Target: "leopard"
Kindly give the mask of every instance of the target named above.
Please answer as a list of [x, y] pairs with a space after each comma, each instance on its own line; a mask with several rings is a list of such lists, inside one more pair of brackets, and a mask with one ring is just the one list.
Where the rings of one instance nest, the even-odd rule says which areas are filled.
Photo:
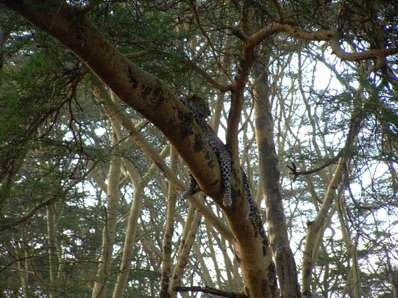
[[[233, 202], [232, 197], [231, 176], [232, 160], [227, 148], [207, 122], [206, 119], [211, 114], [209, 106], [206, 100], [201, 97], [194, 94], [188, 97], [181, 97], [180, 100], [192, 113], [196, 122], [198, 123], [204, 134], [207, 141], [219, 160], [221, 170], [221, 174], [223, 182], [223, 205], [227, 207], [231, 207]], [[245, 191], [245, 195], [248, 205], [248, 212], [247, 217], [252, 218], [254, 214], [254, 207], [251, 195], [250, 187], [247, 176], [242, 167], [241, 170]], [[198, 185], [191, 173], [189, 173], [190, 179], [190, 183], [188, 189], [183, 194], [183, 198], [187, 199], [198, 190]]]
[[249, 181], [247, 176], [243, 168], [241, 166], [241, 172], [243, 180], [244, 187], [246, 200], [248, 205], [248, 212], [246, 217], [249, 219], [253, 219], [255, 213], [255, 209], [252, 198], [251, 193]]
[[[223, 192], [223, 205], [230, 208], [232, 205], [232, 194], [231, 181], [230, 183], [231, 167], [232, 161], [229, 153], [222, 141], [218, 137], [206, 120], [207, 117], [210, 116], [210, 109], [207, 102], [201, 97], [193, 94], [192, 96], [179, 98], [182, 102], [192, 113], [196, 122], [198, 123], [204, 134], [207, 141], [219, 160], [224, 189]], [[197, 183], [192, 175], [190, 173], [190, 183], [187, 191], [183, 194], [183, 198], [189, 198], [197, 189]]]

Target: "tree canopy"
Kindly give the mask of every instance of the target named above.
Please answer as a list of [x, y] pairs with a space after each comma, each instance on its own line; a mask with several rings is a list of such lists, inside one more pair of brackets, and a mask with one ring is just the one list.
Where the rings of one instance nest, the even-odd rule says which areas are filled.
[[[212, 297], [398, 297], [397, 208], [398, 83], [397, 78], [398, 5], [388, 1], [126, 1], [0, 0], [0, 116], [0, 297]], [[202, 97], [212, 110], [209, 124], [223, 142], [232, 159], [231, 181], [233, 206], [223, 206], [223, 180], [220, 170], [221, 161], [192, 113], [179, 98], [194, 95]], [[188, 170], [197, 182], [199, 192], [187, 200], [180, 199], [189, 182]], [[254, 205], [252, 216], [245, 188], [242, 170], [247, 174]]]

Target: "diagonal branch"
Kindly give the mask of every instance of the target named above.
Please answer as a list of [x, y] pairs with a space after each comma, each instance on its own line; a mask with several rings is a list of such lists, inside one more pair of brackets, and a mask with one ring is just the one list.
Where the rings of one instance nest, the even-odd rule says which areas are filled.
[[338, 30], [333, 29], [329, 30], [307, 31], [297, 26], [279, 23], [273, 23], [263, 28], [256, 33], [249, 37], [242, 36], [244, 37], [246, 46], [252, 47], [257, 45], [273, 34], [283, 32], [287, 33], [291, 36], [300, 39], [312, 41], [329, 41], [329, 42], [334, 54], [339, 58], [343, 60], [356, 61], [374, 59], [394, 55], [398, 53], [398, 48], [378, 49], [372, 49], [361, 52], [355, 53], [346, 52], [346, 51], [342, 49], [340, 42], [341, 34]]

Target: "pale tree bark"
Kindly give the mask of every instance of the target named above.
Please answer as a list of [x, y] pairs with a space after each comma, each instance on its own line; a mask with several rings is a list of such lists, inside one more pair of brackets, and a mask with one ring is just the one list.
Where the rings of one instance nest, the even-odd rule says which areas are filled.
[[[18, 260], [15, 265], [15, 270], [18, 274], [20, 280], [21, 288], [14, 290], [15, 294], [21, 297], [27, 297], [29, 292], [28, 282], [29, 280], [29, 260], [31, 257], [28, 252], [23, 246], [26, 241], [25, 238], [25, 233], [23, 232], [21, 236], [19, 244], [17, 241], [12, 247], [12, 253], [16, 256], [18, 256]], [[1, 291], [2, 298], [6, 298], [3, 291]], [[21, 231], [25, 231], [25, 227], [23, 224]], [[2, 287], [0, 290], [4, 290]]]
[[309, 224], [306, 237], [302, 273], [302, 289], [303, 297], [311, 297], [311, 281], [312, 271], [316, 260], [315, 256], [317, 255], [320, 243], [329, 215], [332, 214], [331, 209], [336, 194], [335, 191], [338, 187], [341, 178], [344, 173], [344, 169], [346, 160], [344, 158], [340, 158], [324, 198], [322, 206], [317, 215], [314, 221]]
[[[125, 167], [134, 187], [133, 200], [127, 220], [126, 234], [122, 252], [120, 268], [113, 293], [113, 297], [122, 297], [123, 293], [126, 288], [131, 265], [131, 261], [133, 257], [133, 248], [135, 244], [139, 217], [141, 211], [141, 207], [144, 194], [143, 192], [144, 188], [152, 177], [158, 167], [165, 173], [166, 177], [169, 177], [170, 181], [174, 181], [179, 188], [183, 190], [183, 187], [174, 174], [169, 167], [164, 164], [164, 152], [159, 153], [155, 152], [153, 147], [146, 142], [142, 137], [131, 121], [125, 116], [123, 111], [115, 106], [114, 100], [111, 99], [99, 82], [95, 81], [95, 92], [98, 102], [105, 107], [109, 114], [109, 117], [115, 120], [112, 126], [119, 140], [124, 138], [119, 124], [123, 125], [127, 130], [131, 139], [137, 142], [140, 146], [154, 162], [146, 174], [142, 177], [128, 158], [123, 157], [122, 160]], [[123, 147], [124, 143], [118, 145]], [[173, 184], [170, 184], [174, 189]]]
[[[227, 54], [228, 55], [223, 56], [221, 63], [221, 69], [225, 72], [220, 74], [220, 84], [223, 86], [227, 86], [230, 80], [228, 76], [231, 66], [231, 55], [228, 54], [231, 52], [232, 40], [232, 35], [227, 35], [225, 39], [224, 50]], [[225, 92], [220, 91], [217, 95], [216, 101], [212, 118], [211, 125], [217, 135], [219, 129], [221, 116], [222, 111], [225, 98]]]
[[[220, 273], [221, 275], [221, 269], [220, 271], [217, 259], [218, 256], [216, 255], [213, 243], [213, 236], [211, 232], [213, 231], [211, 224], [206, 221], [208, 220], [205, 220], [206, 229], [208, 238], [208, 241], [210, 253], [211, 258], [214, 260], [213, 262], [215, 269], [216, 276], [215, 277], [218, 285], [220, 286], [221, 284], [221, 278]], [[213, 280], [209, 279], [206, 283], [209, 287], [214, 287], [214, 283]], [[217, 239], [219, 238], [214, 238]]]
[[[222, 275], [222, 271], [219, 264], [221, 264], [221, 254], [217, 253], [214, 245], [213, 246], [213, 241], [215, 241], [218, 247], [221, 252], [225, 265], [225, 273], [227, 274], [227, 278], [225, 281], [227, 284], [227, 289], [230, 289], [235, 292], [239, 292], [243, 287], [242, 281], [240, 277], [237, 269], [233, 260], [229, 257], [225, 238], [220, 235], [207, 221], [205, 221], [209, 248], [215, 269], [216, 278], [217, 282], [217, 288], [222, 289], [225, 283], [221, 280], [225, 279]], [[212, 287], [213, 282], [205, 285]]]
[[[141, 213], [141, 207], [144, 194], [144, 184], [139, 173], [133, 164], [129, 160], [128, 158], [123, 157], [122, 159], [124, 166], [126, 169], [134, 188], [133, 195], [133, 199], [128, 217], [127, 218], [127, 226], [121, 258], [120, 267], [113, 293], [113, 297], [123, 297], [123, 293], [127, 285], [129, 273], [130, 273], [131, 262], [133, 255], [133, 250], [136, 240], [136, 235], [138, 227], [138, 220]], [[119, 140], [123, 138], [123, 137], [119, 123], [114, 123], [113, 126]]]
[[[352, 260], [352, 267], [347, 278], [346, 289], [349, 287], [350, 294], [354, 297], [360, 297], [361, 285], [356, 248], [351, 241], [349, 236], [349, 232], [342, 219], [342, 211], [346, 208], [339, 204], [337, 190], [344, 187], [343, 177], [347, 178], [350, 174], [349, 167], [352, 152], [354, 152], [358, 134], [361, 128], [364, 115], [361, 109], [361, 102], [365, 101], [362, 94], [363, 86], [360, 86], [356, 89], [344, 82], [340, 75], [334, 67], [324, 62], [346, 88], [351, 91], [355, 98], [351, 114], [351, 119], [348, 127], [348, 131], [343, 148], [341, 148], [339, 153], [330, 160], [337, 160], [337, 165], [332, 174], [328, 175], [326, 168], [318, 171], [327, 191], [321, 200], [316, 192], [310, 176], [304, 176], [314, 201], [322, 203], [319, 209], [316, 203], [317, 213], [314, 221], [308, 221], [308, 229], [306, 237], [302, 271], [302, 289], [304, 298], [312, 295], [312, 272], [316, 263], [324, 232], [329, 225], [333, 216], [337, 210], [344, 242]], [[302, 88], [303, 84], [302, 80], [301, 55], [299, 55], [299, 74], [298, 79], [302, 98], [306, 107], [306, 111], [314, 132], [320, 130], [305, 92]], [[321, 161], [324, 158], [314, 133], [311, 140], [315, 153]], [[325, 140], [323, 140], [323, 146], [326, 147]]]
[[[46, 210], [47, 242], [48, 250], [47, 248], [48, 258], [48, 272], [49, 278], [47, 281], [42, 274], [36, 268], [33, 262], [30, 263], [33, 271], [34, 271], [37, 278], [44, 286], [50, 298], [58, 297], [61, 292], [60, 286], [61, 282], [61, 276], [60, 276], [62, 268], [61, 266], [62, 260], [60, 253], [59, 240], [58, 242], [59, 234], [58, 236], [59, 231], [58, 220], [63, 214], [60, 214], [61, 210], [56, 210], [58, 204], [52, 204], [46, 206]], [[44, 162], [40, 165], [43, 170], [43, 172], [46, 167], [50, 167], [50, 164]], [[42, 182], [46, 183], [45, 179], [47, 178], [42, 178]], [[44, 150], [40, 147], [40, 151]]]
[[280, 174], [278, 167], [278, 158], [275, 147], [274, 138], [274, 123], [271, 111], [272, 111], [270, 100], [268, 73], [267, 71], [269, 59], [265, 58], [260, 62], [256, 62], [254, 66], [253, 82], [255, 133], [258, 151], [260, 180], [263, 189], [266, 205], [266, 211], [270, 244], [272, 248], [276, 263], [276, 267], [279, 280], [281, 297], [301, 297], [300, 293], [294, 256], [290, 248], [286, 220], [284, 213], [281, 190], [279, 182]]
[[[237, 263], [235, 259], [231, 259], [228, 253], [228, 243], [225, 238], [219, 236], [217, 232], [213, 228], [209, 227], [209, 243], [213, 239], [215, 239], [220, 250], [221, 250], [225, 265], [225, 270], [228, 278], [226, 280], [227, 285], [227, 289], [230, 289], [238, 293], [242, 290], [244, 286], [240, 277], [237, 267], [235, 266]], [[221, 271], [217, 271], [218, 288], [222, 288], [224, 283], [222, 282], [223, 276], [221, 276]], [[214, 263], [216, 264], [220, 257], [219, 255], [214, 254]]]
[[[171, 184], [169, 184], [168, 192], [167, 211], [167, 217], [163, 239], [163, 253], [162, 266], [161, 279], [160, 292], [159, 297], [164, 298], [169, 297], [169, 290], [171, 267], [171, 257], [173, 249], [172, 237], [174, 232], [175, 209], [176, 199], [177, 195], [175, 187]], [[174, 149], [170, 147], [170, 164], [171, 170], [176, 170], [176, 161], [177, 157]]]
[[[309, 223], [306, 237], [302, 273], [302, 289], [303, 297], [311, 297], [311, 283], [312, 271], [315, 265], [316, 258], [323, 233], [326, 227], [326, 224], [335, 210], [334, 207], [332, 210], [333, 203], [337, 195], [336, 191], [339, 187], [342, 177], [346, 172], [345, 170], [351, 157], [344, 155], [338, 159], [336, 170], [335, 168], [332, 178], [327, 186], [327, 190], [322, 201], [322, 205], [315, 218], [312, 222]], [[361, 127], [363, 116], [354, 109], [344, 148], [342, 152], [348, 152], [355, 144], [356, 137]]]
[[178, 252], [178, 259], [173, 271], [172, 275], [172, 279], [169, 285], [168, 293], [170, 298], [177, 298], [177, 293], [173, 288], [180, 286], [183, 274], [186, 267], [188, 263], [189, 258], [189, 254], [191, 250], [200, 222], [201, 222], [202, 214], [194, 209], [192, 205], [190, 205], [187, 218], [185, 223], [183, 235], [181, 239], [181, 243]]
[[[214, 288], [215, 286], [214, 281], [213, 283], [212, 277], [207, 267], [207, 263], [203, 256], [203, 254], [201, 250], [201, 246], [196, 242], [193, 242], [193, 251], [200, 265], [201, 273], [204, 283], [207, 287]], [[217, 265], [217, 261], [212, 264]], [[220, 288], [221, 284], [218, 284], [218, 288]]]
[[[97, 275], [92, 292], [92, 298], [99, 298], [106, 297], [107, 285], [107, 281], [108, 277], [111, 273], [111, 265], [113, 258], [112, 256], [113, 252], [113, 246], [115, 241], [116, 223], [117, 223], [119, 199], [120, 199], [119, 182], [121, 174], [121, 158], [114, 155], [111, 158], [107, 179], [108, 180], [107, 187], [107, 203], [104, 226], [102, 233], [102, 237], [101, 254], [97, 271]], [[116, 144], [118, 141], [114, 127], [112, 130], [112, 144]], [[113, 120], [111, 120], [112, 126], [116, 125]]]
[[138, 173], [134, 167], [129, 161], [124, 159], [123, 161], [125, 166], [134, 185], [133, 200], [127, 220], [127, 225], [122, 254], [120, 267], [115, 286], [113, 293], [113, 297], [123, 297], [123, 293], [126, 288], [130, 271], [131, 265], [131, 261], [133, 257], [133, 249], [136, 241], [136, 237], [138, 225], [138, 221], [141, 210], [142, 199], [144, 195], [143, 190], [143, 185]]
[[[346, 205], [342, 201], [341, 192], [336, 198], [336, 203], [335, 201], [338, 216], [340, 224], [340, 228], [342, 233], [345, 246], [347, 250], [350, 255], [351, 262], [351, 266], [346, 280], [345, 293], [349, 295], [353, 298], [361, 298], [361, 285], [360, 272], [359, 268], [357, 250], [357, 246], [352, 242], [350, 233], [346, 226], [344, 219]], [[346, 175], [350, 175], [347, 172]]]

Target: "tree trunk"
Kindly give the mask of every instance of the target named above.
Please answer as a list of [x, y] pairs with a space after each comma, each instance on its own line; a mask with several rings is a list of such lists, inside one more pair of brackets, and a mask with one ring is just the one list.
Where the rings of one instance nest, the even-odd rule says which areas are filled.
[[297, 276], [296, 266], [293, 254], [290, 248], [285, 217], [283, 208], [282, 195], [280, 189], [279, 179], [280, 175], [278, 167], [278, 158], [276, 152], [274, 140], [274, 124], [271, 112], [271, 106], [269, 98], [269, 87], [267, 68], [269, 59], [267, 57], [262, 63], [256, 62], [254, 66], [254, 101], [255, 133], [258, 149], [260, 181], [263, 189], [266, 203], [268, 229], [270, 242], [276, 262], [276, 268], [280, 286], [281, 297], [301, 297]]
[[[118, 211], [117, 212], [118, 202], [120, 197], [119, 190], [119, 181], [121, 173], [121, 161], [120, 157], [112, 156], [108, 173], [107, 198], [106, 216], [102, 234], [101, 256], [97, 272], [97, 280], [94, 284], [92, 295], [92, 298], [101, 298], [106, 297], [107, 281], [109, 274], [111, 274], [111, 268], [114, 240], [115, 242], [115, 235]], [[114, 144], [118, 141], [115, 130], [113, 131], [112, 140], [112, 144]]]
[[55, 216], [54, 211], [55, 205], [46, 206], [47, 228], [48, 238], [47, 236], [47, 241], [49, 257], [49, 273], [50, 281], [48, 289], [49, 294], [50, 298], [58, 297], [60, 293], [58, 289], [58, 276], [59, 270], [58, 266], [59, 262], [58, 263], [57, 240], [57, 225], [55, 221]]
[[[123, 293], [126, 288], [131, 266], [131, 261], [133, 257], [133, 249], [136, 242], [136, 237], [138, 226], [138, 222], [141, 211], [142, 202], [144, 194], [144, 185], [139, 173], [127, 158], [123, 158], [122, 160], [132, 182], [134, 187], [133, 200], [127, 220], [127, 225], [121, 259], [120, 267], [112, 297], [116, 298], [123, 297]], [[123, 137], [119, 123], [114, 124], [114, 128], [117, 133], [118, 139], [122, 139]]]
[[[177, 194], [174, 185], [169, 184], [168, 192], [167, 211], [167, 217], [164, 236], [163, 237], [163, 251], [162, 268], [161, 279], [160, 292], [159, 297], [164, 298], [170, 297], [168, 292], [170, 281], [171, 264], [172, 246], [172, 238], [174, 231], [175, 209], [176, 199]], [[174, 148], [170, 148], [170, 165], [172, 170], [176, 170], [176, 159], [177, 157]]]

